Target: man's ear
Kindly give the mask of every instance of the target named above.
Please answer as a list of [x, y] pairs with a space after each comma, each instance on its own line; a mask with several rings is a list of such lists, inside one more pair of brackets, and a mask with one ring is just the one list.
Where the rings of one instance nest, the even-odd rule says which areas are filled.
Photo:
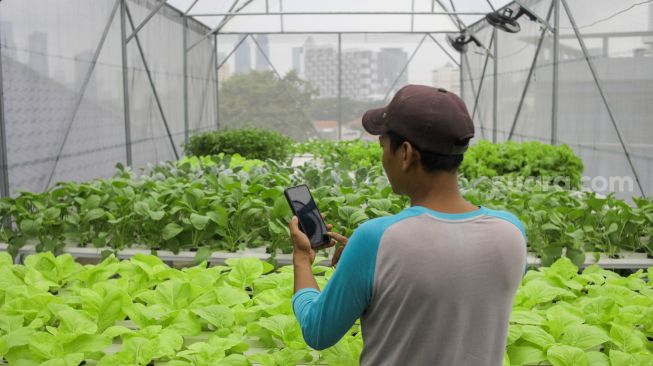
[[405, 141], [402, 145], [402, 171], [406, 171], [415, 163], [417, 151], [409, 142]]

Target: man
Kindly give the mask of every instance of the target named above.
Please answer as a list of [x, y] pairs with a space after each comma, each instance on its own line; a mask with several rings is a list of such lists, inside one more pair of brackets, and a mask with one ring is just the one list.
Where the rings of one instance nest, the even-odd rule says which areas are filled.
[[291, 302], [307, 343], [316, 350], [333, 346], [360, 317], [364, 345], [360, 361], [361, 365], [495, 366], [502, 364], [512, 303], [526, 264], [526, 240], [523, 225], [511, 214], [473, 205], [463, 199], [458, 190], [457, 169], [474, 131], [472, 120], [462, 100], [450, 91], [425, 86], [409, 85], [399, 90], [387, 107], [367, 111], [363, 118], [363, 126], [370, 134], [379, 135], [383, 152], [382, 163], [394, 192], [410, 197], [411, 206], [396, 215], [374, 219], [362, 224], [348, 240], [334, 232], [328, 235], [346, 245], [335, 272], [321, 293], [310, 269], [315, 256], [306, 236], [299, 230], [296, 216], [290, 225], [294, 249], [295, 293]]

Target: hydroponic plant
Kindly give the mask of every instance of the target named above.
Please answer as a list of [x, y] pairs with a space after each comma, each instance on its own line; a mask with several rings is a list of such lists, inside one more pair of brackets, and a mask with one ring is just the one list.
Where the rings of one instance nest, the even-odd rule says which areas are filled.
[[[70, 255], [53, 256], [51, 252], [27, 256], [24, 265], [15, 265], [7, 253], [0, 253], [0, 363], [15, 365], [117, 365], [245, 365], [284, 366], [300, 364], [349, 366], [357, 364], [363, 344], [358, 324], [335, 346], [320, 352], [307, 348], [289, 304], [293, 289], [292, 266], [275, 269], [268, 263], [252, 258], [229, 259], [225, 266], [206, 267], [206, 263], [183, 269], [170, 268], [154, 255], [138, 255], [129, 260], [120, 261], [111, 256], [100, 264], [81, 266]], [[650, 365], [653, 361], [653, 268], [624, 277], [594, 265], [581, 271], [564, 257], [549, 268], [528, 271], [515, 297], [503, 365], [610, 366]], [[323, 288], [334, 269], [317, 265], [312, 268]]]

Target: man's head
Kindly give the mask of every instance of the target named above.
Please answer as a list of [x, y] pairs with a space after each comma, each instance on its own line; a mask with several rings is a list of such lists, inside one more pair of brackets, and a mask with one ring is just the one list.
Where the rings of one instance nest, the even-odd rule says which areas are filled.
[[474, 126], [464, 103], [457, 95], [443, 89], [417, 85], [408, 85], [398, 91], [388, 106], [367, 111], [363, 117], [363, 126], [369, 133], [380, 136], [380, 141], [383, 148], [383, 166], [396, 193], [408, 194], [412, 186], [440, 174], [455, 175], [469, 143], [474, 134]]

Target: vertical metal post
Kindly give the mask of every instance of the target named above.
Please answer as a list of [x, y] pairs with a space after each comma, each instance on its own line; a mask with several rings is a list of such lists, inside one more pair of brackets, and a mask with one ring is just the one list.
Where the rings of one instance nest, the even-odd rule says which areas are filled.
[[[160, 98], [159, 98], [153, 78], [151, 73], [138, 35], [135, 36], [137, 48], [139, 52], [153, 95], [168, 137], [175, 159], [179, 159], [179, 156], [171, 131], [167, 122]], [[127, 18], [133, 31], [135, 30], [135, 26], [128, 6], [126, 6], [126, 10]]]
[[342, 107], [342, 35], [340, 32], [338, 35], [338, 131], [337, 136], [338, 141], [340, 141], [342, 136], [342, 122], [343, 118]]
[[123, 101], [124, 109], [125, 146], [126, 148], [126, 162], [127, 166], [132, 166], [132, 153], [131, 138], [130, 115], [130, 104], [128, 92], [128, 64], [127, 51], [126, 28], [126, 7], [125, 0], [121, 0], [121, 40], [122, 62]]
[[465, 101], [465, 95], [464, 90], [465, 92], [464, 83], [464, 60], [463, 53], [460, 53], [459, 57], [460, 57], [459, 77], [460, 87], [460, 98]]
[[560, 9], [560, 0], [553, 0], [554, 12], [554, 27], [555, 29], [553, 43], [553, 73], [552, 77], [553, 81], [552, 92], [552, 109], [551, 132], [551, 145], [557, 144], [557, 130], [558, 108], [559, 77], [559, 53]]
[[[532, 77], [536, 68], [537, 62], [538, 57], [542, 47], [546, 32], [548, 28], [542, 28], [542, 29], [529, 71], [525, 83], [521, 96], [510, 130], [508, 137], [508, 140], [511, 140], [523, 106], [525, 98], [529, 88]], [[547, 24], [550, 20], [553, 10], [554, 4], [551, 4], [548, 11], [546, 20]]]
[[214, 34], [214, 61], [215, 83], [215, 108], [216, 130], [220, 130], [219, 109], [219, 78], [218, 55], [218, 39], [217, 34]]
[[583, 52], [584, 57], [587, 63], [608, 114], [630, 167], [642, 196], [646, 196], [646, 194], [641, 183], [637, 170], [632, 161], [629, 150], [623, 137], [619, 126], [610, 106], [594, 65], [590, 57], [584, 40], [575, 21], [575, 19], [568, 5], [566, 0], [560, 0], [562, 4]]
[[188, 54], [187, 45], [188, 23], [187, 16], [184, 14], [182, 23], [183, 27], [183, 38], [182, 42], [183, 54], [183, 96], [184, 118], [184, 140], [185, 144], [188, 144], [189, 136], [189, 117], [188, 94], [188, 82], [187, 67], [188, 69], [187, 60]]
[[0, 197], [9, 197], [10, 193], [8, 175], [8, 159], [7, 155], [5, 119], [4, 106], [3, 76], [2, 71], [2, 51], [0, 46]]
[[284, 27], [283, 10], [283, 0], [279, 0], [279, 6], [281, 15], [280, 16], [280, 28], [282, 34], [284, 31]]
[[[480, 95], [482, 91], [487, 68], [490, 57], [490, 53], [488, 52], [485, 59], [480, 81], [479, 82], [479, 86], [475, 98], [473, 112], [471, 117], [473, 121], [474, 120], [478, 106]], [[495, 33], [493, 33], [491, 37], [490, 42], [488, 49], [493, 47], [493, 44], [495, 40]], [[481, 128], [483, 131], [483, 127], [481, 123]]]
[[414, 32], [414, 20], [415, 4], [415, 0], [411, 0], [411, 27], [410, 25], [411, 32]]
[[498, 116], [498, 56], [498, 36], [499, 36], [497, 28], [494, 28], [494, 46], [493, 71], [494, 75], [493, 80], [493, 119], [492, 138], [492, 142], [495, 143], [497, 142]]

